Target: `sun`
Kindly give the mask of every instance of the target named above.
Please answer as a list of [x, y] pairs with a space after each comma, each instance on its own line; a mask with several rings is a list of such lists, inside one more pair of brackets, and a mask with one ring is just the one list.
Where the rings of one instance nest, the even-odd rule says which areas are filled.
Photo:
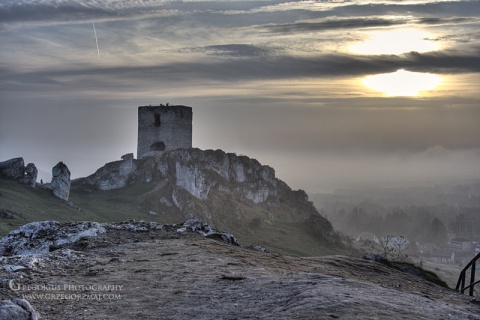
[[442, 80], [441, 76], [433, 75], [435, 74], [411, 72], [401, 69], [391, 73], [374, 75], [365, 77], [362, 82], [366, 86], [374, 90], [382, 92], [389, 96], [418, 96], [423, 91], [432, 90], [440, 84]]
[[438, 50], [439, 48], [438, 42], [430, 40], [432, 36], [426, 32], [414, 29], [402, 29], [398, 30], [374, 32], [370, 33], [369, 39], [351, 46], [349, 48], [353, 53], [372, 55], [389, 54], [400, 54], [413, 51], [420, 52], [426, 52]]

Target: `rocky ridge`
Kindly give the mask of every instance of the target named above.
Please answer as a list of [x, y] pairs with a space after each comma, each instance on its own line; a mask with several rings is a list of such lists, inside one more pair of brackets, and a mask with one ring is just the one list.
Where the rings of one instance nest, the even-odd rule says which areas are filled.
[[240, 225], [246, 226], [258, 223], [268, 223], [272, 221], [295, 222], [314, 221], [319, 235], [327, 243], [334, 244], [340, 241], [328, 220], [321, 216], [309, 200], [307, 194], [302, 190], [293, 191], [286, 183], [276, 177], [274, 169], [260, 164], [257, 160], [218, 150], [181, 149], [164, 153], [161, 158], [147, 157], [137, 160], [133, 159], [133, 154], [124, 155], [121, 161], [108, 163], [93, 174], [81, 180], [83, 186], [105, 191], [123, 188], [136, 183], [148, 183], [155, 186], [151, 192], [144, 196], [143, 202], [149, 204], [144, 208], [148, 212], [172, 212], [186, 219], [196, 218], [225, 229], [232, 229]]

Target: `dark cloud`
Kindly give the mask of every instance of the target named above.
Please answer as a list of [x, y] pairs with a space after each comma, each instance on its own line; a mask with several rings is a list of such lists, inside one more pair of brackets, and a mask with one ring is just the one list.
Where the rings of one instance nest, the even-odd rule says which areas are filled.
[[[422, 71], [434, 73], [463, 73], [480, 72], [480, 55], [464, 55], [452, 53], [452, 54], [439, 52], [433, 53], [420, 53], [412, 52], [401, 55], [355, 56], [354, 55], [338, 54], [322, 55], [314, 57], [273, 56], [244, 60], [235, 60], [221, 61], [211, 65], [193, 63], [186, 65], [174, 65], [166, 67], [171, 72], [179, 71], [196, 72], [203, 75], [207, 75], [213, 79], [227, 80], [246, 79], [277, 79], [281, 78], [316, 77], [322, 78], [327, 77], [347, 77], [392, 72], [403, 68], [413, 71]], [[230, 73], [225, 70], [236, 71]], [[164, 67], [160, 68], [165, 71]]]
[[[201, 2], [156, 2], [142, 1], [132, 2], [128, 1], [106, 4], [101, 1], [92, 1], [87, 5], [72, 3], [24, 3], [0, 6], [0, 28], [4, 29], [8, 23], [17, 22], [37, 22], [48, 23], [97, 20], [136, 19], [160, 17], [164, 19], [181, 16], [201, 24], [228, 27], [247, 27], [261, 25], [258, 29], [278, 33], [303, 32], [327, 30], [393, 26], [406, 24], [410, 22], [428, 25], [467, 23], [476, 21], [467, 17], [477, 16], [475, 12], [480, 11], [480, 1], [460, 2], [448, 2], [421, 4], [358, 4], [335, 6], [325, 10], [318, 11], [298, 8], [287, 10], [268, 10], [263, 8], [286, 2], [284, 1], [265, 1]], [[415, 16], [419, 19], [400, 19], [382, 18], [382, 15]], [[329, 19], [321, 22], [299, 22], [299, 17], [304, 21], [318, 19]], [[356, 18], [341, 18], [350, 16]]]
[[[463, 55], [456, 53], [418, 53], [414, 52], [401, 55], [357, 56], [342, 54], [321, 55], [313, 57], [271, 56], [260, 56], [265, 52], [260, 49], [254, 47], [239, 45], [215, 46], [222, 54], [242, 56], [257, 55], [253, 58], [231, 59], [222, 59], [209, 62], [182, 62], [172, 63], [160, 66], [139, 66], [125, 67], [67, 69], [59, 71], [41, 71], [17, 74], [10, 72], [5, 73], [3, 80], [23, 82], [41, 82], [45, 79], [61, 81], [61, 77], [65, 76], [109, 77], [111, 82], [104, 86], [118, 86], [116, 79], [122, 79], [152, 81], [167, 77], [172, 81], [184, 81], [188, 79], [205, 79], [227, 81], [234, 81], [280, 79], [347, 77], [393, 72], [403, 68], [410, 71], [438, 73], [480, 73], [480, 55]], [[84, 85], [91, 86], [91, 80], [81, 77]]]
[[60, 5], [56, 6], [41, 4], [15, 4], [8, 7], [6, 6], [0, 7], [0, 22], [1, 24], [16, 22], [44, 22], [71, 21], [97, 18], [104, 17], [112, 17], [116, 15], [115, 13], [104, 9], [94, 7], [77, 5], [73, 4], [69, 5]]
[[208, 53], [210, 51], [215, 55], [229, 56], [236, 57], [246, 57], [265, 56], [270, 55], [270, 50], [256, 46], [252, 45], [238, 44], [232, 44], [228, 45], [216, 45], [204, 47]]
[[480, 22], [478, 18], [466, 17], [440, 17], [398, 18], [384, 18], [376, 17], [372, 18], [368, 17], [342, 18], [335, 17], [337, 18], [328, 18], [324, 21], [310, 22], [299, 22], [284, 24], [273, 24], [257, 26], [255, 28], [263, 32], [276, 33], [284, 33], [307, 32], [324, 31], [340, 29], [353, 29], [379, 27], [385, 27], [416, 24], [423, 25], [437, 25], [469, 23], [478, 23]]
[[258, 29], [268, 32], [280, 33], [303, 32], [322, 31], [336, 29], [351, 29], [373, 27], [381, 27], [405, 24], [411, 20], [399, 19], [369, 18], [354, 18], [352, 19], [337, 19], [318, 22], [301, 22], [290, 24], [268, 25], [259, 26]]
[[393, 15], [405, 15], [405, 14], [424, 17], [477, 17], [480, 10], [480, 1], [475, 0], [473, 1], [463, 1], [441, 2], [410, 4], [377, 4], [372, 1], [372, 3], [363, 5], [351, 5], [338, 7], [331, 10], [329, 14], [340, 16], [370, 16]]
[[456, 73], [468, 73], [472, 72], [476, 73], [480, 72], [480, 54], [472, 55], [461, 55], [437, 52], [422, 54], [415, 52], [413, 52], [403, 55], [402, 64], [406, 68], [410, 69], [412, 71], [421, 71], [435, 73], [445, 73], [449, 74]]
[[475, 23], [479, 23], [480, 21], [478, 18], [466, 17], [453, 17], [449, 18], [431, 17], [423, 17], [425, 18], [420, 18], [415, 22], [419, 24], [430, 25], [435, 25], [454, 24]]
[[[93, 19], [102, 20], [109, 20], [130, 18], [139, 19], [151, 17], [164, 17], [185, 15], [192, 19], [197, 19], [206, 23], [225, 25], [231, 24], [244, 26], [250, 24], [254, 20], [244, 17], [251, 14], [256, 20], [259, 14], [251, 11], [267, 5], [271, 5], [283, 1], [230, 1], [226, 2], [218, 1], [185, 2], [181, 1], [119, 1], [115, 2], [91, 1], [87, 4], [79, 0], [77, 4], [73, 1], [67, 3], [46, 1], [41, 3], [30, 2], [24, 3], [15, 3], [11, 5], [0, 5], [0, 24], [16, 22], [46, 22], [50, 23], [63, 22], [76, 22], [89, 21]], [[266, 16], [278, 16], [278, 13], [266, 13]]]
[[186, 48], [175, 51], [178, 53], [201, 53], [218, 56], [241, 57], [253, 57], [266, 56], [271, 54], [272, 50], [265, 47], [261, 47], [253, 45], [243, 44], [229, 44], [225, 45], [214, 45], [202, 47], [190, 48]]

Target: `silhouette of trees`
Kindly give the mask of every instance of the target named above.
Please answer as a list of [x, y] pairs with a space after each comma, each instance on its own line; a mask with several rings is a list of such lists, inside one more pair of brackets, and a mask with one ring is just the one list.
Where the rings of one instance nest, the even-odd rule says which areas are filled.
[[431, 223], [428, 231], [430, 240], [434, 243], [439, 244], [444, 244], [449, 241], [448, 240], [448, 233], [447, 229], [441, 220], [437, 218], [434, 218]]
[[331, 207], [322, 207], [324, 214], [331, 221], [335, 228], [355, 238], [362, 232], [370, 232], [379, 236], [383, 234], [402, 234], [412, 243], [419, 241], [423, 243], [431, 242], [441, 245], [449, 241], [448, 234], [452, 233], [455, 237], [474, 239], [480, 237], [480, 208], [458, 207], [442, 205], [432, 206], [384, 207], [370, 203], [363, 205], [350, 205], [346, 203], [333, 203]]

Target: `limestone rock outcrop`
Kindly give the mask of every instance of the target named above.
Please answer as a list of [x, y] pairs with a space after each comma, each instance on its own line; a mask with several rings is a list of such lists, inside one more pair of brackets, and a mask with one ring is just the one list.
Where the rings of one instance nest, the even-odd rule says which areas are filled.
[[257, 204], [266, 202], [269, 197], [275, 198], [277, 195], [275, 172], [271, 167], [261, 165], [257, 160], [246, 157], [224, 152], [220, 150], [208, 150], [204, 151], [197, 149], [183, 149], [170, 152], [164, 155], [160, 160], [160, 164], [159, 169], [162, 177], [167, 177], [175, 181], [175, 187], [186, 190], [191, 195], [200, 200], [207, 200], [211, 189], [214, 188], [222, 192], [232, 193], [236, 195], [250, 200]]
[[[120, 230], [132, 232], [144, 232], [164, 230], [180, 233], [197, 233], [203, 236], [223, 241], [238, 246], [240, 245], [238, 241], [231, 233], [218, 231], [203, 221], [193, 219], [178, 225], [164, 225], [153, 222], [135, 221], [128, 221], [117, 223], [75, 222], [41, 221], [28, 223], [15, 230], [11, 231], [8, 235], [0, 239], [0, 257], [27, 256], [33, 257], [48, 253], [77, 242], [83, 239], [96, 237], [106, 233], [110, 230]], [[35, 263], [28, 259], [17, 259], [15, 260], [19, 265], [11, 265], [10, 271], [25, 269], [31, 269]]]
[[29, 185], [33, 187], [35, 187], [38, 174], [38, 171], [36, 167], [33, 163], [29, 163], [25, 168], [25, 173], [23, 177], [19, 179], [19, 182], [23, 184]]
[[0, 163], [0, 178], [18, 181], [18, 182], [35, 187], [38, 173], [36, 166], [32, 163], [30, 163], [25, 167], [23, 158], [19, 157], [20, 158], [14, 158]]
[[56, 166], [53, 167], [52, 172], [52, 178], [51, 185], [53, 193], [55, 196], [68, 202], [70, 191], [70, 172], [67, 166], [63, 162], [59, 162]]
[[[178, 194], [179, 189], [187, 191], [190, 195], [200, 200], [206, 200], [212, 188], [239, 196], [250, 200], [256, 203], [265, 203], [269, 197], [275, 198], [277, 181], [274, 170], [270, 167], [261, 165], [257, 160], [246, 157], [224, 152], [220, 150], [179, 149], [166, 153], [159, 159], [148, 157], [141, 160], [134, 160], [132, 154], [123, 156], [121, 161], [110, 162], [85, 179], [84, 183], [93, 186], [99, 190], [109, 190], [122, 188], [133, 182], [140, 181], [149, 182], [154, 179], [167, 179], [173, 183]], [[228, 185], [233, 184], [233, 188]]]
[[132, 153], [122, 156], [122, 161], [117, 161], [108, 163], [103, 167], [99, 169], [92, 175], [86, 178], [85, 183], [93, 185], [100, 190], [109, 190], [122, 188], [126, 186], [131, 176], [136, 172], [137, 166]]
[[284, 182], [275, 177], [274, 168], [260, 164], [257, 160], [218, 150], [202, 150], [194, 149], [179, 149], [164, 153], [160, 158], [146, 157], [139, 160], [124, 156], [122, 161], [108, 163], [93, 174], [79, 181], [86, 187], [104, 190], [123, 188], [135, 183], [152, 183], [152, 191], [143, 195], [140, 203], [148, 203], [144, 212], [168, 212], [186, 219], [199, 219], [213, 225], [219, 225], [230, 230], [241, 225], [247, 227], [264, 223], [270, 224], [274, 221], [306, 223], [310, 226], [309, 230], [330, 243], [340, 243], [339, 238], [329, 221], [320, 215], [308, 198], [307, 194], [302, 190], [294, 191]]
[[105, 228], [101, 224], [94, 222], [83, 222], [61, 223], [54, 221], [41, 221], [39, 222], [32, 222], [22, 226], [19, 228], [10, 232], [6, 237], [0, 239], [0, 256], [37, 254], [49, 252], [51, 248], [75, 242], [83, 237], [94, 236], [105, 232]]
[[19, 158], [15, 158], [0, 162], [0, 176], [5, 177], [3, 178], [14, 180], [18, 180], [24, 176], [25, 168], [24, 163], [24, 159], [20, 157]]
[[183, 224], [181, 228], [177, 229], [177, 232], [195, 232], [207, 237], [220, 240], [229, 243], [233, 245], [240, 246], [239, 242], [231, 233], [227, 232], [219, 232], [217, 231], [206, 223], [195, 219], [192, 219], [187, 221]]

